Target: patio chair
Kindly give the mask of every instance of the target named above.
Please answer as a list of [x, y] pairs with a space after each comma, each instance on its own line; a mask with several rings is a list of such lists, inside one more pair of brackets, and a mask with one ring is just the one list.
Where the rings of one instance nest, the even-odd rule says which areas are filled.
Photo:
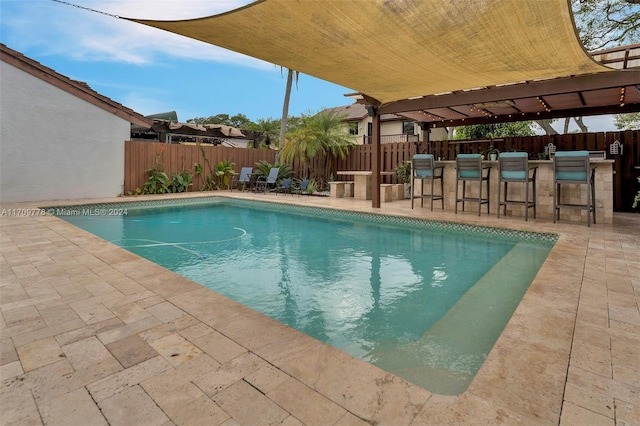
[[[529, 208], [533, 208], [533, 217], [536, 218], [536, 180], [537, 166], [530, 167], [528, 161], [528, 154], [525, 152], [507, 152], [499, 154], [498, 163], [499, 167], [498, 186], [498, 206], [497, 217], [500, 218], [500, 208], [504, 205], [504, 214], [506, 217], [507, 205], [510, 204], [525, 206], [525, 221], [528, 221], [528, 214]], [[508, 198], [508, 183], [524, 183], [524, 200], [513, 200]], [[531, 183], [532, 189], [533, 200], [529, 200], [529, 183]], [[501, 197], [501, 190], [504, 183], [504, 201]]]
[[295, 189], [295, 191], [299, 196], [304, 193], [308, 194], [307, 190], [308, 192], [309, 179], [305, 179], [300, 182], [300, 183]]
[[253, 171], [252, 167], [243, 167], [239, 174], [234, 175], [232, 179], [230, 185], [230, 189], [232, 193], [234, 184], [242, 184], [244, 189], [250, 184]]
[[288, 193], [292, 195], [293, 195], [292, 190], [292, 179], [290, 178], [285, 178], [284, 180], [283, 178], [281, 185], [277, 186], [274, 190], [276, 193]]
[[[596, 224], [595, 191], [594, 179], [595, 175], [595, 169], [590, 167], [589, 155], [589, 151], [556, 151], [553, 161], [554, 182], [553, 187], [553, 208], [554, 224], [558, 218], [559, 220], [560, 208], [584, 209], [587, 210], [587, 225], [590, 226], [591, 222], [591, 214], [593, 214], [593, 223]], [[586, 185], [586, 204], [566, 202], [561, 202], [561, 186], [567, 184], [582, 185]], [[581, 198], [581, 194], [578, 190], [575, 198]], [[575, 197], [565, 197], [570, 200]]]
[[[456, 158], [456, 201], [454, 210], [457, 215], [458, 203], [462, 201], [462, 210], [464, 211], [465, 201], [472, 201], [478, 203], [478, 215], [481, 216], [481, 208], [482, 204], [487, 204], [487, 213], [490, 213], [490, 206], [489, 202], [490, 194], [490, 174], [491, 168], [482, 164], [482, 158], [480, 154], [459, 154]], [[474, 197], [467, 196], [466, 187], [466, 182], [478, 182], [478, 196]], [[486, 181], [487, 191], [486, 198], [483, 198], [482, 185], [483, 181]], [[462, 197], [458, 197], [459, 191], [459, 182], [462, 181]]]
[[275, 187], [277, 183], [277, 180], [279, 172], [279, 168], [271, 168], [268, 176], [259, 176], [256, 181], [255, 190], [257, 192], [262, 192], [266, 193], [267, 189]]
[[[424, 198], [429, 198], [431, 205], [431, 211], [433, 211], [433, 204], [434, 200], [441, 200], [443, 210], [444, 208], [444, 193], [443, 176], [444, 166], [436, 166], [433, 154], [415, 154], [412, 159], [411, 194], [411, 208], [413, 209], [415, 196], [416, 181], [420, 181], [420, 195], [416, 197], [421, 198], [421, 207], [423, 207]], [[440, 180], [440, 195], [434, 195], [434, 186], [435, 180]], [[431, 187], [429, 195], [424, 193], [424, 180], [430, 181]]]

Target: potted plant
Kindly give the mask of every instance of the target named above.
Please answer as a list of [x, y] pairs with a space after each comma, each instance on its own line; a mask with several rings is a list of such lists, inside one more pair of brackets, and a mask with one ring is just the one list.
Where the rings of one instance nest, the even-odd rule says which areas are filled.
[[500, 152], [497, 148], [491, 147], [489, 148], [483, 152], [484, 158], [489, 159], [492, 161], [497, 161], [497, 157]]
[[395, 167], [398, 180], [398, 183], [404, 185], [404, 193], [406, 198], [410, 197], [411, 191], [411, 177], [412, 171], [410, 162], [401, 162], [403, 163], [398, 163]]

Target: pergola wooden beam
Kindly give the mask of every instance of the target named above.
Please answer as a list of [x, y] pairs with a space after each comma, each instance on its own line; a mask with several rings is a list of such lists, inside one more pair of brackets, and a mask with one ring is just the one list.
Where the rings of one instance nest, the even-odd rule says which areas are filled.
[[381, 105], [378, 110], [381, 115], [389, 113], [396, 114], [407, 112], [479, 103], [532, 97], [574, 93], [611, 88], [640, 85], [640, 70], [633, 69], [621, 72], [592, 74], [538, 81], [533, 81], [502, 86], [494, 86], [482, 89], [454, 92], [450, 94], [432, 95], [421, 98], [401, 100]]

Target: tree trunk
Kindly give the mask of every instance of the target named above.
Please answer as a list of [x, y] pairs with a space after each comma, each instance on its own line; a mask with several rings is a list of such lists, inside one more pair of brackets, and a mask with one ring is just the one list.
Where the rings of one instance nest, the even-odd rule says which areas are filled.
[[583, 117], [574, 117], [574, 120], [580, 129], [582, 133], [588, 133], [588, 127], [584, 124], [583, 119]]
[[294, 70], [288, 69], [287, 81], [282, 113], [281, 124], [279, 139], [279, 148], [282, 149], [285, 144], [285, 137], [286, 129], [288, 118], [288, 112], [291, 92], [293, 77]]
[[557, 135], [558, 133], [551, 125], [551, 121], [547, 119], [542, 119], [544, 120], [536, 120], [536, 123], [544, 130], [546, 135]]

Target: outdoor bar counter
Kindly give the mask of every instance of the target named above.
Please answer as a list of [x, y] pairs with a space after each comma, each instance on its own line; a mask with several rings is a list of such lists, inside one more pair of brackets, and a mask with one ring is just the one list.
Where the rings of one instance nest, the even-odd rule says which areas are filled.
[[[595, 196], [596, 216], [597, 223], [612, 223], [613, 217], [613, 160], [591, 158], [590, 166], [595, 169]], [[553, 160], [529, 160], [529, 166], [537, 166], [536, 186], [537, 196], [537, 218], [553, 219]], [[444, 199], [445, 209], [453, 211], [455, 207], [456, 192], [456, 161], [437, 161], [435, 165], [444, 165]], [[497, 215], [498, 198], [498, 161], [483, 161], [483, 164], [491, 165], [490, 184], [490, 215]], [[562, 188], [562, 200], [577, 204], [586, 204], [586, 185], [570, 185], [564, 184]], [[560, 209], [560, 221], [586, 221], [586, 210], [578, 209]], [[509, 199], [524, 200], [524, 184], [512, 183], [509, 186]], [[507, 205], [507, 216], [524, 217], [524, 207], [517, 205]], [[467, 182], [467, 196], [477, 195], [478, 184]], [[465, 206], [465, 212], [477, 212], [477, 203], [466, 201]], [[425, 194], [430, 191], [430, 183], [425, 181]], [[441, 205], [437, 200], [434, 204], [434, 210], [439, 209]], [[482, 205], [482, 215], [486, 215], [487, 205]], [[435, 193], [439, 194], [439, 182], [435, 183]], [[425, 199], [424, 208], [429, 210], [429, 200]], [[483, 198], [486, 193], [486, 182], [483, 182]], [[420, 194], [419, 181], [416, 189], [414, 194]], [[416, 200], [415, 208], [420, 208], [420, 200]], [[529, 213], [530, 221], [533, 216], [532, 208]], [[458, 207], [459, 213], [462, 208], [462, 202]], [[501, 194], [504, 198], [504, 186]], [[460, 195], [462, 190], [462, 182], [460, 188]]]

